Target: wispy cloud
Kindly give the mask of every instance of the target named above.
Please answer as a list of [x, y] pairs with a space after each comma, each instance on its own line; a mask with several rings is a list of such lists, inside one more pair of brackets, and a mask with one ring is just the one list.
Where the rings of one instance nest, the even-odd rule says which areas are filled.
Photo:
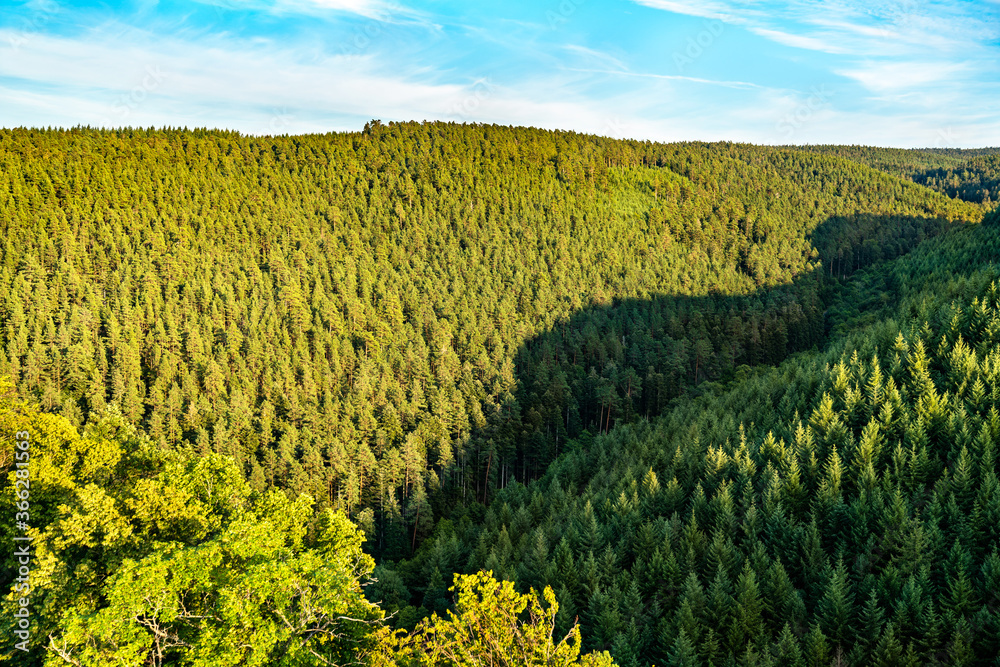
[[196, 2], [232, 10], [245, 10], [268, 11], [276, 13], [301, 12], [313, 13], [318, 10], [323, 11], [334, 11], [354, 13], [369, 17], [373, 17], [385, 13], [390, 6], [382, 0], [193, 0]]
[[[383, 3], [372, 0], [302, 0], [304, 1], [296, 4], [307, 4], [326, 9], [331, 9], [345, 11], [349, 11], [367, 15], [383, 8]], [[294, 4], [290, 2], [285, 4]]]
[[444, 112], [444, 100], [461, 94], [461, 86], [421, 82], [403, 74], [391, 74], [378, 67], [373, 56], [322, 55], [303, 63], [300, 53], [266, 43], [250, 45], [223, 38], [199, 44], [171, 39], [137, 39], [108, 43], [97, 33], [84, 38], [65, 38], [48, 35], [36, 36], [31, 49], [25, 49], [17, 60], [0, 59], [0, 77], [30, 81], [39, 96], [69, 96], [79, 110], [80, 122], [107, 125], [146, 124], [146, 118], [163, 117], [187, 107], [174, 123], [221, 124], [237, 109], [265, 110], [276, 106], [292, 108], [303, 118], [382, 115], [401, 118], [415, 113], [433, 117]]
[[964, 63], [957, 63], [926, 61], [904, 61], [902, 62], [869, 62], [863, 66], [840, 70], [836, 73], [856, 80], [869, 90], [876, 93], [891, 92], [916, 88], [926, 89], [930, 85], [952, 82], [964, 76], [970, 68]]
[[674, 13], [705, 18], [722, 20], [739, 23], [745, 21], [745, 16], [752, 11], [748, 7], [748, 2], [739, 2], [733, 3], [708, 0], [704, 2], [680, 0], [635, 0], [638, 4]]
[[840, 54], [849, 53], [843, 47], [818, 37], [790, 33], [777, 30], [758, 27], [754, 27], [750, 29], [753, 33], [784, 45], [802, 49], [814, 50], [832, 54]]
[[771, 88], [750, 82], [718, 80], [680, 75], [672, 75], [644, 72], [634, 72], [622, 70], [612, 70], [567, 68], [568, 71], [583, 72], [597, 74], [653, 79], [665, 81], [674, 81], [701, 84], [726, 88], [772, 90]]
[[[730, 139], [762, 143], [827, 142], [933, 145], [937, 142], [1000, 143], [1000, 96], [993, 85], [1000, 54], [998, 4], [941, 3], [928, 0], [890, 0], [870, 6], [859, 1], [683, 0], [565, 0], [574, 11], [562, 12], [559, 0], [536, 3], [465, 3], [453, 0], [197, 0], [186, 3], [140, 2], [125, 12], [65, 3], [55, 12], [27, 4], [0, 18], [0, 125], [188, 125], [229, 127], [252, 133], [310, 132], [359, 128], [365, 120], [446, 120], [530, 125], [655, 140]], [[554, 11], [562, 19], [553, 25], [546, 17]]]
[[825, 111], [824, 127], [833, 128], [839, 118], [859, 118], [859, 109], [869, 109], [868, 119], [882, 117], [880, 124], [913, 130], [922, 118], [927, 127], [981, 123], [968, 109], [985, 106], [998, 109], [998, 93], [987, 91], [986, 84], [995, 81], [996, 64], [1000, 59], [1000, 17], [996, 9], [973, 3], [941, 3], [922, 0], [889, 0], [881, 2], [800, 0], [788, 3], [714, 0], [706, 4], [677, 0], [633, 0], [636, 4], [676, 14], [716, 18], [789, 50], [786, 58], [794, 63], [805, 59], [827, 72], [826, 79], [838, 86], [855, 87], [852, 93], [838, 96]]
[[621, 60], [607, 53], [575, 44], [569, 44], [562, 47], [568, 52], [581, 57], [583, 60], [604, 65], [623, 72], [628, 70], [628, 66]]

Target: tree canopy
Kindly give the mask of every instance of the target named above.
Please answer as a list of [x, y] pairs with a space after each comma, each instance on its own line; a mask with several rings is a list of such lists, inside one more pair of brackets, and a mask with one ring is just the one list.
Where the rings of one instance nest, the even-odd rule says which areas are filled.
[[15, 523], [0, 526], [4, 633], [0, 659], [19, 665], [500, 665], [999, 665], [1000, 503], [996, 444], [1000, 438], [1000, 284], [995, 152], [643, 142], [501, 126], [371, 122], [361, 132], [295, 137], [251, 137], [215, 130], [0, 130], [0, 377], [0, 503], [11, 508], [21, 474], [12, 433], [31, 437], [32, 637], [28, 654], [13, 648]]
[[157, 444], [232, 457], [255, 491], [277, 486], [345, 511], [365, 528], [379, 557], [404, 557], [453, 506], [489, 501], [496, 488], [539, 477], [572, 438], [657, 414], [694, 384], [727, 378], [743, 364], [774, 363], [824, 342], [824, 282], [900, 253], [956, 223], [978, 221], [982, 210], [848, 160], [800, 151], [734, 144], [657, 144], [520, 128], [438, 123], [370, 123], [363, 132], [295, 137], [247, 137], [232, 132], [168, 129], [0, 130], [0, 373], [11, 375], [19, 392], [80, 427], [112, 402]]

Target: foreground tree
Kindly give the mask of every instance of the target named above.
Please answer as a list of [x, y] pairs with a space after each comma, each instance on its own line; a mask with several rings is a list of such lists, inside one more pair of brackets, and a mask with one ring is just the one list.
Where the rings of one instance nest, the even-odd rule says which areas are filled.
[[[0, 414], [5, 449], [11, 447], [14, 432], [28, 432], [31, 444], [32, 627], [30, 651], [8, 653], [22, 664], [70, 665], [331, 665], [361, 662], [376, 646], [382, 611], [364, 598], [362, 588], [375, 564], [362, 550], [363, 535], [343, 514], [328, 510], [316, 515], [308, 495], [292, 501], [281, 491], [254, 492], [231, 459], [213, 453], [199, 458], [160, 449], [128, 425], [114, 408], [80, 434], [61, 416], [41, 414], [26, 404], [12, 401], [8, 383]], [[13, 592], [3, 601], [5, 627], [11, 624], [16, 597]], [[6, 507], [12, 502], [14, 473], [9, 473], [1, 493]], [[12, 458], [6, 450], [0, 459], [9, 470]], [[2, 540], [9, 546], [14, 535], [7, 531]], [[13, 636], [8, 626], [3, 640]]]
[[519, 594], [510, 581], [497, 581], [491, 571], [470, 575], [459, 575], [452, 589], [457, 595], [455, 610], [443, 618], [436, 614], [419, 625], [414, 633], [399, 640], [399, 647], [396, 659], [401, 667], [434, 666], [438, 667], [493, 666], [533, 666], [557, 667], [575, 665], [591, 667], [611, 667], [615, 664], [607, 652], [580, 655], [582, 643], [579, 627], [575, 624], [563, 639], [557, 642], [553, 638], [559, 606], [552, 588], [546, 587], [543, 592], [545, 605], [533, 589], [526, 595]]
[[[46, 414], [17, 399], [10, 383], [0, 377], [0, 502], [13, 505], [17, 473], [14, 442], [30, 442], [31, 633], [26, 652], [14, 649], [14, 612], [23, 593], [14, 589], [16, 569], [8, 555], [0, 582], [4, 590], [0, 663], [75, 667], [188, 665], [197, 667], [357, 665], [523, 665], [612, 667], [608, 654], [580, 657], [581, 633], [576, 625], [558, 644], [552, 640], [558, 606], [551, 588], [544, 590], [544, 605], [536, 594], [519, 595], [510, 582], [497, 582], [489, 572], [458, 578], [456, 612], [424, 622], [412, 636], [394, 637], [382, 623], [384, 612], [363, 595], [375, 561], [361, 550], [365, 535], [340, 512], [327, 509], [316, 513], [309, 495], [293, 500], [280, 491], [254, 492], [231, 458], [216, 454], [201, 456], [161, 448], [129, 424], [114, 405], [79, 432], [62, 416]], [[14, 554], [15, 532], [5, 524], [0, 535], [5, 554]]]

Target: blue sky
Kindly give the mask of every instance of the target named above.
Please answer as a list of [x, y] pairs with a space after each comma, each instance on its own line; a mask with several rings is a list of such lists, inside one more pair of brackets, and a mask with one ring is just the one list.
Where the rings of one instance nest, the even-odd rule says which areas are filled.
[[445, 0], [137, 0], [119, 3], [57, 0], [4, 1], [0, 16], [0, 126], [151, 126], [225, 127], [254, 135], [359, 130], [367, 120], [445, 120], [523, 125], [656, 140], [729, 140], [762, 143], [855, 143], [903, 147], [1000, 145], [1000, 0], [941, 2], [930, 0], [852, 0], [776, 2], [761, 0], [514, 0], [484, 2]]

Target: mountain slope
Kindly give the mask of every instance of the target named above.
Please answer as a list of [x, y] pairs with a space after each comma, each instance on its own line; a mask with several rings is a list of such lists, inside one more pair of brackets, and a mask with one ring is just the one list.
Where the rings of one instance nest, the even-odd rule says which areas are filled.
[[857, 146], [818, 145], [797, 147], [803, 150], [842, 157], [926, 186], [950, 197], [992, 206], [996, 201], [997, 176], [1000, 148], [966, 149], [947, 149], [939, 148], [917, 149], [894, 149], [877, 147]]
[[[607, 434], [573, 444], [536, 483], [512, 486], [498, 494], [481, 525], [466, 520], [442, 526], [416, 557], [398, 568], [428, 610], [441, 602], [435, 573], [488, 568], [527, 586], [552, 585], [558, 592], [566, 624], [578, 613], [592, 648], [609, 648], [621, 665], [668, 664], [683, 649], [716, 664], [826, 664], [836, 655], [846, 664], [995, 664], [1000, 634], [1000, 490], [997, 445], [1000, 440], [1000, 283], [1000, 219], [989, 224], [955, 231], [921, 245], [909, 255], [857, 277], [853, 297], [875, 304], [889, 282], [899, 301], [883, 307], [824, 352], [799, 354], [773, 369], [762, 368], [726, 388], [716, 386], [698, 398], [681, 402], [657, 420], [619, 427]], [[420, 612], [408, 608], [404, 620]]]
[[[127, 626], [139, 655], [153, 638], [135, 624], [143, 590], [121, 566], [140, 561], [153, 581], [163, 570], [158, 542], [207, 567], [171, 584], [176, 599], [198, 592], [190, 645], [227, 634], [205, 627], [247, 627], [245, 615], [213, 616], [213, 602], [256, 566], [302, 567], [303, 591], [324, 576], [325, 527], [301, 492], [348, 513], [367, 531], [366, 548], [383, 562], [367, 595], [406, 628], [431, 611], [445, 612], [454, 574], [489, 569], [523, 587], [552, 585], [560, 602], [555, 628], [565, 636], [579, 615], [587, 650], [611, 650], [619, 664], [830, 664], [989, 664], [997, 656], [1000, 499], [994, 444], [999, 437], [998, 220], [983, 209], [840, 157], [736, 144], [650, 144], [517, 128], [373, 122], [362, 133], [258, 139], [211, 131], [5, 131], [0, 134], [0, 372], [56, 416], [39, 417], [55, 433], [46, 454], [68, 469], [41, 481], [34, 524], [47, 550], [45, 631], [62, 632], [80, 646], [118, 651], [114, 628]], [[358, 555], [345, 589], [374, 628], [381, 613], [357, 595], [370, 561]], [[204, 523], [168, 489], [191, 486], [213, 506]], [[239, 541], [252, 528], [273, 541], [259, 559]], [[6, 497], [13, 493], [14, 459], [0, 450]], [[356, 553], [362, 538], [339, 518], [342, 537]], [[269, 597], [260, 607], [264, 625], [273, 621]], [[128, 466], [96, 465], [119, 454]], [[287, 526], [266, 527], [290, 513]]]
[[[541, 475], [569, 437], [658, 412], [694, 383], [726, 376], [741, 364], [774, 363], [824, 339], [819, 265], [841, 277], [871, 262], [897, 255], [956, 221], [978, 221], [980, 210], [843, 159], [769, 148], [728, 144], [655, 144], [506, 127], [372, 122], [361, 133], [257, 139], [224, 132], [175, 130], [67, 131], [5, 130], [0, 137], [0, 373], [11, 375], [19, 390], [78, 425], [111, 401], [164, 446], [232, 455], [257, 490], [273, 484], [349, 510], [375, 538], [379, 554], [407, 553], [454, 504], [488, 499], [493, 489]], [[638, 309], [619, 319], [601, 316], [618, 301], [661, 298], [657, 309]], [[545, 332], [559, 332], [549, 346], [523, 355], [523, 343]]]
[[995, 207], [1000, 196], [997, 191], [1000, 186], [1000, 155], [993, 154], [973, 158], [960, 164], [945, 168], [928, 169], [913, 176], [914, 181], [943, 193], [951, 197]]

